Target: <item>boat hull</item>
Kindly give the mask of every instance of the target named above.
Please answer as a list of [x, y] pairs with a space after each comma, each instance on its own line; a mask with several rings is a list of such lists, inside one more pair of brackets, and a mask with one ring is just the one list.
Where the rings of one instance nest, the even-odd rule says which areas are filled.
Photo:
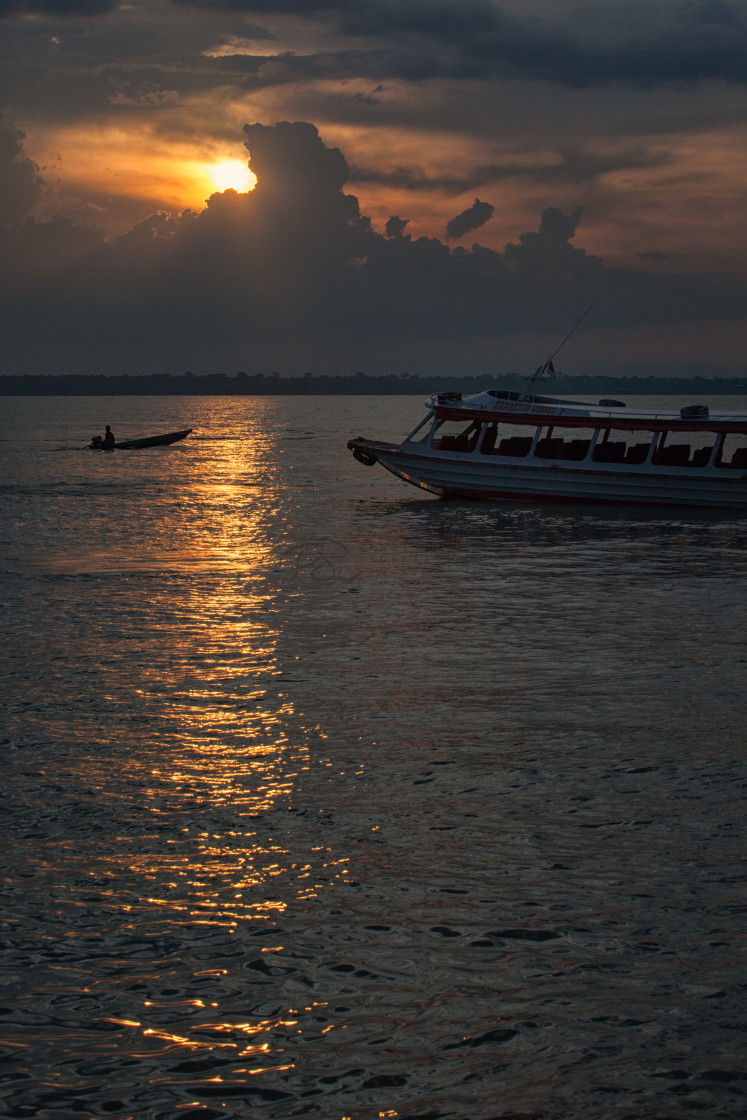
[[159, 446], [166, 446], [184, 439], [191, 433], [192, 429], [188, 429], [170, 433], [137, 439], [118, 442], [114, 445], [116, 449], [125, 450], [136, 449]]
[[366, 462], [372, 459], [404, 481], [442, 496], [497, 501], [630, 505], [677, 506], [703, 510], [720, 509], [747, 511], [747, 471], [694, 468], [669, 469], [650, 465], [616, 465], [614, 470], [592, 462], [571, 465], [533, 459], [530, 463], [503, 455], [498, 463], [495, 457], [439, 453], [416, 444], [399, 445], [367, 440], [362, 437], [348, 442], [348, 447]]

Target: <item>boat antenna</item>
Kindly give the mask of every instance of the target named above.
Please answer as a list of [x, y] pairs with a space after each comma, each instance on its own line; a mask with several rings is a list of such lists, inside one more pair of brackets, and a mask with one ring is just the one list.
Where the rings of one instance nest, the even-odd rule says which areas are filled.
[[554, 358], [559, 352], [577, 329], [595, 305], [596, 301], [592, 302], [555, 350], [530, 378], [527, 390], [523, 395], [523, 399], [529, 396], [534, 385], [543, 375], [551, 365]]

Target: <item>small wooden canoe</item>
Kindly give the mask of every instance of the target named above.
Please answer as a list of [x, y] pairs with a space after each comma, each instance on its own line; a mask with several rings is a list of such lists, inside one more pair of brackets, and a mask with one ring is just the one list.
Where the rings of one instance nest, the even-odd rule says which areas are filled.
[[179, 431], [165, 434], [137, 439], [117, 442], [115, 444], [115, 448], [120, 449], [133, 449], [157, 446], [162, 446], [172, 444], [185, 438], [191, 433], [192, 429]]
[[[119, 441], [114, 444], [114, 448], [126, 450], [169, 445], [185, 438], [192, 432], [192, 428], [180, 431], [153, 436], [130, 440]], [[91, 445], [91, 449], [97, 449], [106, 450], [110, 449], [103, 446], [97, 446]]]

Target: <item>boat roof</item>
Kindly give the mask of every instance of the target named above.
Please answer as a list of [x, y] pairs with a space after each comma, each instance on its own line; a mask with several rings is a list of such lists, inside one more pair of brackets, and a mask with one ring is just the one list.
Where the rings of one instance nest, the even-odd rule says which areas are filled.
[[510, 423], [536, 423], [635, 430], [695, 430], [747, 432], [747, 413], [711, 412], [707, 406], [693, 405], [673, 410], [629, 408], [622, 402], [603, 398], [597, 404], [494, 389], [490, 389], [467, 397], [456, 394], [433, 395], [426, 403], [441, 419], [458, 419], [492, 420]]

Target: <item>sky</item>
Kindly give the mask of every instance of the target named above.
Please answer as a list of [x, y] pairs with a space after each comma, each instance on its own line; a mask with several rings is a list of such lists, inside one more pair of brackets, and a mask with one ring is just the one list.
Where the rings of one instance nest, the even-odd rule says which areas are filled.
[[745, 376], [747, 341], [747, 0], [6, 0], [0, 0], [0, 249], [0, 374], [236, 373], [496, 374], [531, 371], [552, 353], [591, 305], [590, 311], [554, 364], [571, 374]]

